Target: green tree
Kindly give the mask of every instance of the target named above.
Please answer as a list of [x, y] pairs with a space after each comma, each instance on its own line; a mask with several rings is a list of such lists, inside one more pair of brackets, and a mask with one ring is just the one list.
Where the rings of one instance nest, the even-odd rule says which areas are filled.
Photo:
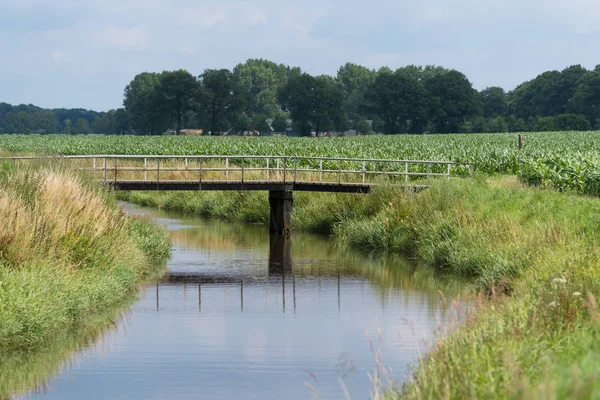
[[72, 134], [72, 122], [70, 119], [66, 119], [64, 122], [64, 126], [63, 133], [66, 134]]
[[499, 87], [489, 87], [480, 92], [481, 101], [483, 108], [483, 116], [487, 119], [505, 115], [507, 110], [506, 94], [503, 88]]
[[487, 128], [488, 132], [493, 133], [504, 133], [509, 131], [509, 127], [507, 122], [505, 118], [502, 116], [497, 116], [489, 119], [487, 123]]
[[271, 124], [273, 128], [274, 132], [281, 133], [285, 133], [288, 127], [288, 121], [289, 117], [290, 117], [288, 113], [281, 111], [277, 113], [276, 113]]
[[376, 72], [365, 67], [352, 63], [346, 63], [344, 66], [340, 67], [337, 73], [336, 80], [340, 86], [344, 95], [344, 111], [353, 118], [360, 119], [359, 117], [364, 110], [363, 106], [365, 94], [376, 78]]
[[527, 123], [521, 118], [516, 119], [516, 115], [512, 114], [508, 117], [507, 121], [509, 132], [524, 132], [528, 130]]
[[557, 127], [555, 123], [554, 118], [549, 116], [544, 116], [546, 117], [540, 117], [537, 121], [533, 128], [533, 131], [541, 132], [550, 131], [556, 131]]
[[160, 76], [158, 84], [155, 88], [155, 97], [154, 101], [157, 108], [159, 108], [174, 121], [176, 133], [179, 134], [184, 126], [184, 116], [188, 113], [198, 109], [200, 105], [201, 91], [199, 82], [186, 70], [173, 71], [163, 72]]
[[557, 130], [566, 131], [572, 130], [577, 131], [586, 131], [591, 130], [591, 125], [588, 119], [584, 115], [572, 114], [560, 114], [554, 118], [554, 122], [556, 126]]
[[365, 108], [373, 115], [379, 116], [383, 121], [383, 132], [388, 134], [409, 132], [416, 133], [422, 133], [427, 121], [429, 105], [428, 93], [417, 80], [402, 72], [391, 72], [383, 70], [377, 74], [375, 80], [365, 95]]
[[290, 78], [287, 85], [280, 90], [279, 97], [282, 108], [290, 113], [295, 128], [302, 136], [309, 136], [313, 130], [317, 133], [335, 129], [343, 129], [346, 119], [343, 110], [344, 94], [332, 78], [327, 76], [314, 77], [304, 72], [302, 75]]
[[231, 71], [224, 69], [217, 70], [207, 69], [199, 78], [202, 91], [201, 98], [201, 108], [203, 113], [204, 119], [205, 132], [213, 134], [232, 128], [232, 120], [239, 119], [238, 115], [246, 105], [247, 94], [244, 89], [239, 85]]
[[135, 76], [128, 86], [125, 88], [124, 99], [124, 105], [125, 109], [129, 115], [133, 128], [138, 131], [148, 134], [155, 134], [163, 131], [165, 127], [166, 118], [160, 107], [160, 102], [156, 102], [156, 89], [160, 80], [160, 74], [144, 72]]
[[73, 133], [76, 134], [88, 134], [92, 133], [91, 128], [90, 130], [89, 122], [84, 118], [79, 118], [76, 123], [74, 128], [73, 129]]
[[262, 59], [250, 59], [245, 62], [238, 64], [233, 71], [233, 76], [235, 80], [248, 96], [247, 102], [248, 106], [246, 110], [248, 115], [252, 117], [256, 114], [273, 115], [279, 110], [277, 94], [280, 88], [284, 86], [287, 82], [291, 69], [282, 64], [277, 64], [271, 61]]
[[431, 109], [436, 111], [433, 115], [433, 121], [438, 132], [443, 133], [457, 132], [465, 121], [477, 115], [481, 115], [481, 102], [477, 92], [473, 89], [471, 84], [464, 74], [454, 70], [443, 72], [436, 70], [431, 70], [431, 77], [423, 79], [425, 86], [433, 100]]
[[567, 107], [568, 112], [572, 113], [585, 115], [592, 125], [596, 125], [596, 123], [600, 118], [600, 66], [596, 67], [596, 71], [591, 72], [582, 78], [569, 101]]

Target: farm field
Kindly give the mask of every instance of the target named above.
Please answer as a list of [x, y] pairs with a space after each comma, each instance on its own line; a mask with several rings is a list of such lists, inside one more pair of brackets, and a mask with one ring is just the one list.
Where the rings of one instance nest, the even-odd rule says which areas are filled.
[[367, 136], [344, 138], [292, 138], [148, 136], [112, 136], [90, 135], [73, 136], [61, 135], [0, 135], [0, 153], [25, 154], [82, 155], [87, 154], [158, 155], [272, 155], [388, 159], [439, 160], [474, 163], [476, 171], [487, 174], [517, 174], [527, 184], [554, 188], [560, 190], [572, 190], [586, 194], [600, 195], [600, 131], [588, 132], [541, 132], [524, 134], [524, 147], [519, 155], [518, 134], [479, 134]]

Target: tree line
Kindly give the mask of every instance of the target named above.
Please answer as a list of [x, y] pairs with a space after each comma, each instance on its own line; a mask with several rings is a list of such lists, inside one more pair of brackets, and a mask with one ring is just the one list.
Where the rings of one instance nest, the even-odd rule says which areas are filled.
[[590, 71], [577, 64], [560, 71], [547, 71], [507, 92], [501, 87], [489, 87], [481, 91], [475, 90], [466, 76], [458, 71], [437, 66], [407, 66], [395, 70], [385, 67], [375, 70], [351, 63], [343, 65], [334, 76], [313, 76], [300, 69], [262, 59], [250, 59], [232, 69], [207, 70], [197, 77], [185, 70], [137, 74], [124, 90], [123, 108], [103, 113], [84, 110], [45, 110], [32, 106], [12, 106], [0, 102], [0, 131], [7, 133], [49, 133], [162, 134], [170, 131], [178, 133], [185, 129], [202, 129], [205, 134], [235, 133], [255, 129], [262, 132], [281, 132], [292, 129], [302, 136], [317, 132], [354, 130], [360, 133], [398, 133], [507, 132], [600, 129], [600, 66]]

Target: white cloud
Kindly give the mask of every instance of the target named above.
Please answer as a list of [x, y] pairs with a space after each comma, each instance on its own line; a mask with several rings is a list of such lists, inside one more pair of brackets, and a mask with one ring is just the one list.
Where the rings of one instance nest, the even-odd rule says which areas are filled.
[[117, 28], [113, 26], [110, 26], [94, 34], [96, 41], [99, 45], [124, 50], [143, 50], [147, 48], [149, 44], [150, 33], [143, 26], [138, 26], [131, 28]]

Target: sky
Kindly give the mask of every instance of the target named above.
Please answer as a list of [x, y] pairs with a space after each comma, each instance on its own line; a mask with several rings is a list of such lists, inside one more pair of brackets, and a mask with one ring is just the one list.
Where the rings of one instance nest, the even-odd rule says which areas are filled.
[[125, 86], [140, 72], [185, 69], [198, 76], [207, 68], [230, 68], [249, 58], [264, 58], [301, 68], [308, 73], [335, 75], [339, 67], [347, 62], [354, 62], [371, 68], [434, 64], [456, 69], [466, 74], [477, 90], [497, 85], [509, 90], [547, 70], [560, 69], [577, 63], [591, 69], [600, 63], [600, 3], [596, 0], [421, 0], [258, 0], [244, 1], [222, 0], [0, 0], [0, 102], [33, 104], [48, 108], [75, 107], [104, 111], [121, 106]]

